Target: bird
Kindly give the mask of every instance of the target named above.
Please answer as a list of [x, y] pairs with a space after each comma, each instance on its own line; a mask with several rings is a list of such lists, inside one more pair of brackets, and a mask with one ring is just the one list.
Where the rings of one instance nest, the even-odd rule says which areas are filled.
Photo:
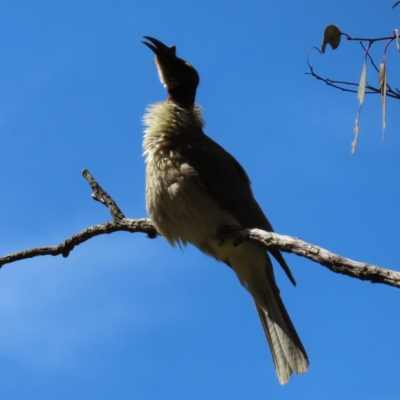
[[[280, 384], [286, 384], [293, 373], [304, 374], [309, 366], [308, 356], [283, 303], [274, 275], [272, 262], [265, 248], [258, 244], [244, 241], [238, 245], [232, 237], [221, 235], [221, 229], [231, 226], [262, 229], [273, 233], [273, 228], [253, 195], [250, 180], [244, 169], [234, 157], [202, 131], [204, 124], [201, 107], [195, 103], [196, 93], [200, 80], [199, 74], [191, 64], [176, 55], [176, 46], [168, 46], [151, 36], [144, 36], [143, 42], [155, 55], [155, 62], [161, 82], [167, 91], [166, 101], [153, 104], [148, 107], [143, 118], [144, 129], [143, 150], [146, 167], [146, 209], [157, 231], [173, 246], [185, 247], [188, 243], [196, 246], [200, 251], [228, 265], [236, 274], [241, 284], [252, 296], [271, 351], [275, 368]], [[284, 270], [292, 283], [296, 284], [288, 266], [279, 250], [268, 250]]]

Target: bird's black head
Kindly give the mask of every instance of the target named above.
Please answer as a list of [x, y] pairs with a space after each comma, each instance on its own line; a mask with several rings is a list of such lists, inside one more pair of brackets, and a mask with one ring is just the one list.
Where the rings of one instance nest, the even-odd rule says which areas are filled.
[[159, 72], [160, 78], [162, 82], [168, 91], [168, 100], [181, 107], [188, 109], [195, 103], [196, 90], [199, 83], [199, 75], [192, 65], [180, 58], [176, 56], [176, 47], [174, 46], [168, 47], [157, 39], [148, 36], [144, 36], [150, 43], [143, 41], [155, 54], [155, 61]]

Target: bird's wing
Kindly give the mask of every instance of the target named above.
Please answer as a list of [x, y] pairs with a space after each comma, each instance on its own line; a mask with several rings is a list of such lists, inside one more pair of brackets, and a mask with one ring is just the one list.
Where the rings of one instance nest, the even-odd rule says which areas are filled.
[[[253, 195], [249, 178], [246, 172], [236, 159], [219, 145], [206, 135], [202, 134], [200, 138], [192, 139], [185, 143], [178, 146], [177, 153], [182, 157], [181, 161], [190, 165], [196, 172], [193, 178], [198, 181], [199, 184], [218, 205], [236, 218], [241, 226], [248, 228], [258, 228], [267, 231], [273, 232], [273, 228], [257, 202]], [[294, 285], [296, 284], [289, 268], [279, 250], [271, 250], [270, 252], [279, 263], [286, 273], [288, 277]]]

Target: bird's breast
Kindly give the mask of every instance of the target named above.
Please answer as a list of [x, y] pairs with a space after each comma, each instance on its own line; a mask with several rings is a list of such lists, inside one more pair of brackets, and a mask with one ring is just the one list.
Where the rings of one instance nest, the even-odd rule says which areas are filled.
[[209, 241], [217, 241], [218, 231], [222, 225], [236, 224], [234, 218], [221, 208], [207, 193], [200, 183], [201, 178], [193, 168], [188, 163], [178, 159], [170, 154], [168, 156], [147, 158], [146, 177], [146, 205], [149, 214], [158, 231], [173, 245], [177, 243], [191, 243], [207, 252]]

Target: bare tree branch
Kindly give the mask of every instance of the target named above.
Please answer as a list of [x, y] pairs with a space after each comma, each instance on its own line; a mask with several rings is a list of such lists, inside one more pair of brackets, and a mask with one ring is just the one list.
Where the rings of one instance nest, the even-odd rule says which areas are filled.
[[[267, 249], [275, 249], [305, 257], [322, 265], [334, 272], [374, 283], [380, 283], [395, 287], [400, 288], [400, 272], [388, 270], [381, 267], [354, 261], [332, 253], [320, 247], [305, 242], [297, 238], [281, 235], [271, 232], [267, 232], [257, 229], [249, 229], [228, 226], [222, 228], [220, 233], [222, 238], [229, 236], [234, 238], [234, 244], [237, 245], [246, 240], [263, 245]], [[47, 255], [60, 255], [67, 257], [74, 247], [96, 236], [121, 231], [133, 233], [139, 232], [145, 233], [151, 238], [155, 238], [158, 234], [150, 219], [146, 218], [134, 220], [126, 218], [115, 202], [100, 186], [88, 171], [84, 170], [83, 175], [93, 189], [92, 197], [107, 206], [114, 221], [92, 226], [72, 236], [56, 246], [34, 248], [14, 253], [0, 258], [0, 267], [20, 260]]]
[[354, 261], [328, 251], [318, 246], [303, 241], [297, 238], [264, 231], [259, 229], [238, 229], [233, 226], [231, 235], [236, 238], [237, 244], [244, 240], [247, 240], [264, 245], [268, 249], [278, 249], [284, 252], [292, 253], [309, 259], [326, 267], [332, 271], [338, 273], [362, 280], [366, 280], [372, 283], [381, 283], [400, 288], [400, 272], [390, 270], [377, 266], [361, 262]]
[[96, 236], [104, 234], [108, 234], [119, 231], [125, 231], [133, 233], [139, 232], [146, 233], [149, 238], [155, 238], [158, 234], [150, 219], [146, 218], [134, 220], [126, 218], [115, 202], [100, 186], [88, 170], [84, 169], [82, 174], [93, 190], [92, 197], [93, 199], [102, 203], [109, 209], [113, 221], [97, 225], [92, 226], [78, 233], [67, 239], [58, 245], [35, 248], [30, 249], [10, 254], [0, 258], [0, 268], [4, 265], [17, 261], [38, 256], [51, 255], [55, 256], [60, 255], [67, 257], [74, 247]]
[[108, 222], [101, 224], [92, 226], [74, 235], [63, 242], [56, 246], [49, 246], [30, 249], [10, 254], [0, 258], [0, 267], [13, 262], [38, 256], [51, 255], [55, 256], [60, 255], [67, 257], [74, 247], [98, 235], [107, 234], [119, 231], [125, 231], [133, 233], [140, 232], [147, 233], [149, 237], [153, 238], [157, 236], [157, 233], [151, 221], [147, 218], [135, 220], [125, 218], [118, 221]]
[[[307, 61], [308, 67], [310, 71], [305, 74], [310, 75], [320, 81], [325, 82], [329, 86], [339, 89], [345, 92], [358, 93], [358, 88], [359, 84], [355, 82], [340, 81], [322, 77], [315, 72], [313, 67], [310, 62], [309, 58], [311, 50], [317, 50], [321, 54], [321, 50], [317, 47], [314, 46], [309, 49], [307, 55]], [[389, 36], [380, 38], [353, 38], [346, 34], [342, 32], [342, 35], [346, 36], [348, 40], [358, 40], [360, 44], [372, 65], [375, 70], [379, 73], [379, 69], [378, 67], [364, 45], [363, 42], [368, 42], [368, 48], [373, 43], [380, 40], [393, 40], [397, 37], [393, 36]], [[400, 92], [398, 88], [392, 89], [389, 84], [390, 83], [386, 83], [386, 96], [391, 97], [395, 99], [400, 100]], [[375, 87], [367, 84], [365, 94], [381, 94], [381, 90], [380, 87]], [[356, 89], [350, 89], [349, 86], [354, 86]]]

